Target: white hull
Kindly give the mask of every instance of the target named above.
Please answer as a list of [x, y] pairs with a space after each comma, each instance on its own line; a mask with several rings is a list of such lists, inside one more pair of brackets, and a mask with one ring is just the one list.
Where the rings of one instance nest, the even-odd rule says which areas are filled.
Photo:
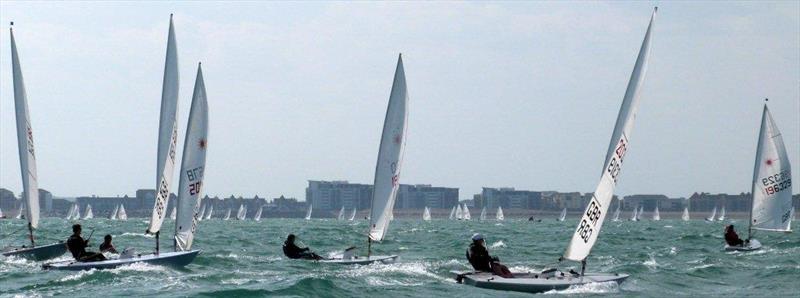
[[191, 263], [200, 252], [199, 250], [190, 250], [192, 251], [174, 252], [169, 252], [161, 253], [157, 255], [153, 254], [141, 255], [132, 258], [122, 259], [111, 259], [103, 261], [91, 262], [86, 262], [68, 261], [49, 263], [42, 266], [43, 269], [61, 270], [70, 270], [74, 271], [94, 269], [110, 269], [135, 263], [147, 263], [157, 265], [176, 267], [183, 267]]
[[762, 245], [759, 241], [755, 239], [751, 239], [747, 245], [741, 246], [730, 246], [726, 244], [724, 248], [725, 251], [752, 251], [760, 249]]
[[476, 272], [468, 271], [464, 272], [454, 271], [450, 271], [454, 275], [457, 282], [466, 284], [481, 288], [509, 291], [535, 293], [539, 293], [554, 290], [561, 290], [573, 286], [591, 283], [614, 282], [620, 283], [630, 276], [625, 274], [611, 274], [589, 273], [582, 276], [573, 275], [568, 273], [557, 272], [556, 277], [543, 277], [536, 273], [513, 273], [515, 278], [505, 278], [485, 272]]
[[389, 256], [378, 256], [362, 257], [346, 260], [340, 258], [336, 259], [324, 260], [320, 260], [319, 262], [323, 263], [345, 265], [365, 265], [374, 263], [378, 263], [389, 264], [393, 263], [397, 260], [398, 256], [396, 255], [391, 255]]

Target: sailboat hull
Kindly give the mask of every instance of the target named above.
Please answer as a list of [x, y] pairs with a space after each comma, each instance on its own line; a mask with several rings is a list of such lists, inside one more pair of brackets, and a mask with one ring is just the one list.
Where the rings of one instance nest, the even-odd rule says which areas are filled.
[[16, 249], [9, 251], [3, 252], [2, 255], [8, 257], [16, 257], [28, 259], [37, 261], [46, 260], [58, 257], [66, 253], [67, 251], [67, 247], [65, 243], [57, 243], [53, 244], [35, 247], [31, 248], [22, 248]]
[[506, 291], [511, 291], [533, 293], [539, 293], [552, 290], [562, 290], [573, 286], [594, 283], [615, 282], [619, 284], [630, 276], [626, 274], [587, 273], [582, 276], [577, 276], [567, 273], [562, 273], [555, 276], [546, 277], [536, 273], [524, 272], [526, 273], [513, 273], [515, 278], [505, 278], [486, 272], [462, 271], [451, 271], [457, 282], [481, 288]]
[[93, 262], [86, 262], [68, 261], [43, 264], [42, 269], [59, 270], [67, 270], [76, 271], [94, 269], [112, 269], [121, 266], [137, 263], [146, 263], [156, 265], [175, 267], [183, 267], [191, 263], [201, 251], [199, 250], [190, 250], [192, 251], [170, 252], [161, 253], [157, 255], [154, 254], [140, 255], [130, 258], [122, 259], [111, 259], [103, 261]]
[[760, 249], [762, 245], [758, 240], [754, 239], [750, 239], [749, 243], [746, 244], [748, 245], [740, 246], [731, 246], [726, 244], [724, 248], [725, 251], [752, 251]]
[[340, 259], [320, 260], [319, 262], [323, 263], [345, 265], [365, 265], [374, 263], [378, 263], [389, 264], [393, 263], [397, 260], [398, 256], [396, 255], [392, 255], [388, 256], [370, 256], [369, 258], [363, 257], [352, 259], [346, 260], [339, 258]]

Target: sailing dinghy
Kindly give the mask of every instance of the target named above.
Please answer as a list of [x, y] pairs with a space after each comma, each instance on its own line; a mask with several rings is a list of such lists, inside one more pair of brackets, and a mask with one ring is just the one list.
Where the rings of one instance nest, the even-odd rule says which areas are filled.
[[[201, 251], [190, 249], [197, 226], [197, 219], [200, 202], [200, 195], [203, 181], [206, 156], [208, 116], [206, 94], [201, 69], [199, 65], [194, 89], [185, 139], [180, 172], [179, 189], [177, 201], [178, 208], [175, 223], [174, 252], [160, 252], [158, 238], [163, 221], [166, 216], [165, 207], [169, 197], [171, 180], [171, 168], [174, 164], [177, 127], [174, 117], [167, 117], [168, 121], [160, 121], [162, 126], [167, 124], [172, 130], [159, 130], [168, 132], [167, 136], [170, 142], [169, 151], [159, 151], [159, 156], [164, 156], [164, 170], [159, 170], [165, 177], [159, 177], [160, 187], [156, 197], [151, 219], [147, 232], [156, 235], [156, 249], [154, 253], [145, 254], [123, 253], [117, 258], [94, 262], [86, 262], [68, 261], [51, 263], [43, 265], [43, 269], [69, 270], [108, 269], [130, 264], [142, 262], [157, 265], [183, 267], [192, 262]], [[162, 114], [162, 120], [165, 112], [172, 113], [176, 110], [169, 107], [176, 107], [178, 94], [178, 71], [173, 22], [170, 16], [170, 23], [162, 100]], [[174, 101], [174, 105], [170, 103], [164, 105], [164, 101]]]
[[305, 218], [305, 220], [310, 220], [311, 218], [312, 211], [313, 205], [309, 203], [309, 205]]
[[254, 216], [254, 221], [260, 221], [263, 209], [263, 206], [262, 206], [258, 208], [255, 215]]
[[3, 248], [2, 256], [17, 257], [35, 260], [44, 260], [53, 258], [63, 255], [67, 250], [66, 243], [56, 243], [36, 246], [34, 230], [38, 228], [40, 215], [39, 202], [38, 179], [32, 129], [27, 101], [27, 96], [25, 88], [18, 53], [12, 28], [10, 29], [12, 64], [12, 70], [18, 149], [23, 189], [23, 202], [27, 205], [25, 217], [29, 234], [30, 246], [14, 247]]
[[748, 231], [748, 237], [744, 246], [725, 246], [725, 250], [751, 251], [761, 248], [761, 243], [753, 237], [753, 230], [791, 232], [792, 210], [791, 177], [791, 167], [782, 136], [765, 103], [763, 111], [756, 154], [751, 193], [752, 197]]
[[230, 206], [227, 210], [226, 214], [223, 219], [224, 220], [229, 220], [231, 215], [231, 211]]
[[564, 208], [561, 213], [557, 220], [557, 221], [561, 222], [565, 221], [567, 212], [567, 208]]
[[653, 214], [652, 220], [655, 221], [659, 221], [661, 220], [660, 215], [660, 213], [657, 205], [656, 207]]
[[716, 206], [715, 206], [712, 211], [711, 215], [705, 219], [706, 221], [713, 222], [716, 215], [717, 210]]
[[726, 214], [725, 207], [724, 205], [721, 210], [720, 215], [717, 219], [717, 221], [724, 221], [725, 219]]
[[501, 207], [499, 205], [496, 214], [496, 220], [499, 221], [503, 221], [504, 219], [504, 215]]
[[341, 221], [345, 219], [345, 209], [343, 205], [340, 209], [339, 214], [338, 212], [337, 220], [339, 220]]
[[471, 220], [471, 214], [466, 204], [463, 204], [464, 207], [463, 210], [462, 218], [465, 220]]
[[116, 220], [117, 218], [117, 214], [119, 209], [119, 205], [117, 205], [114, 210], [110, 213], [109, 218], [111, 220]]
[[83, 218], [84, 220], [93, 219], [93, 210], [90, 204], [87, 204], [87, 205], [84, 217]]
[[398, 255], [372, 255], [371, 246], [373, 241], [379, 242], [383, 240], [389, 227], [399, 185], [400, 174], [406, 140], [408, 109], [407, 111], [408, 97], [404, 71], [401, 54], [399, 55], [380, 142], [374, 180], [374, 188], [372, 196], [367, 246], [367, 257], [352, 256], [348, 258], [338, 258], [320, 261], [325, 263], [346, 264], [368, 264], [376, 262], [387, 263], [392, 263], [397, 259]]
[[620, 220], [619, 218], [621, 209], [620, 210], [621, 204], [621, 200], [618, 204], [613, 217], [612, 221], [616, 222]]
[[615, 282], [620, 283], [629, 277], [625, 274], [585, 273], [586, 260], [592, 248], [596, 241], [613, 197], [614, 189], [619, 177], [622, 162], [629, 144], [629, 140], [639, 102], [639, 90], [645, 76], [650, 47], [650, 35], [657, 9], [653, 13], [622, 103], [612, 137], [608, 148], [605, 162], [599, 183], [578, 225], [566, 250], [559, 259], [559, 263], [564, 260], [576, 261], [581, 262], [582, 267], [580, 273], [564, 272], [554, 268], [545, 270], [541, 272], [522, 272], [514, 273], [514, 278], [504, 278], [488, 272], [462, 272], [454, 271], [457, 281], [478, 287], [493, 289], [536, 293], [551, 290], [565, 289], [571, 286], [590, 283], [607, 282]]
[[206, 215], [205, 213], [205, 219], [207, 219], [207, 220], [212, 218], [214, 207], [213, 203], [212, 205], [209, 206], [209, 210], [208, 211]]
[[449, 218], [451, 220], [455, 219], [456, 210], [456, 206], [452, 206], [454, 207], [452, 208], [450, 213]]
[[354, 207], [350, 217], [349, 220], [350, 221], [354, 221], [357, 211], [358, 210]]
[[425, 221], [429, 221], [431, 220], [431, 216], [429, 208], [426, 206], [424, 209], [422, 218], [424, 222]]
[[124, 204], [120, 204], [118, 213], [117, 214], [117, 219], [120, 220], [127, 220], [127, 214], [124, 207]]
[[683, 211], [681, 219], [684, 221], [688, 221], [690, 220], [690, 216], [688, 208], [686, 205]]

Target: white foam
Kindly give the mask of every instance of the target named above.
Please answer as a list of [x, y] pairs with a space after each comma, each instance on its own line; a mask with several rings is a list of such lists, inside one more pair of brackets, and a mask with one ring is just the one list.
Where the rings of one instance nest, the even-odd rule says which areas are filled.
[[80, 271], [74, 274], [66, 276], [58, 280], [61, 282], [72, 281], [81, 279], [82, 277], [90, 275], [97, 271], [97, 270], [93, 268], [85, 271]]
[[490, 245], [490, 248], [505, 248], [507, 247], [503, 241], [501, 240], [499, 241], [497, 241]]
[[613, 282], [594, 283], [590, 283], [581, 285], [571, 286], [564, 290], [554, 290], [548, 291], [544, 293], [545, 295], [560, 294], [564, 295], [585, 294], [596, 294], [619, 293], [619, 287], [618, 283], [611, 281]]

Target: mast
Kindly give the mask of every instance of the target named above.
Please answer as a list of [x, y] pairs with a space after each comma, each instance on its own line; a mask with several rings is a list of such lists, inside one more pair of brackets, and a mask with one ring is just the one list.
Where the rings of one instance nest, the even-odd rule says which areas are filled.
[[169, 200], [174, 171], [177, 140], [177, 124], [176, 120], [179, 85], [179, 78], [176, 43], [172, 13], [170, 19], [166, 55], [163, 81], [158, 140], [156, 184], [156, 197], [150, 222], [146, 233], [155, 234], [156, 248], [156, 255], [159, 250], [159, 232], [166, 214], [165, 209]]
[[[38, 227], [39, 217], [38, 179], [32, 129], [27, 101], [27, 97], [16, 44], [13, 31], [13, 28], [9, 28], [10, 34], [12, 62], [12, 71], [14, 95], [18, 148], [22, 185], [23, 183], [23, 195], [27, 206], [26, 213], [27, 224], [31, 246], [35, 246], [33, 230]], [[13, 21], [9, 24], [13, 27]]]

